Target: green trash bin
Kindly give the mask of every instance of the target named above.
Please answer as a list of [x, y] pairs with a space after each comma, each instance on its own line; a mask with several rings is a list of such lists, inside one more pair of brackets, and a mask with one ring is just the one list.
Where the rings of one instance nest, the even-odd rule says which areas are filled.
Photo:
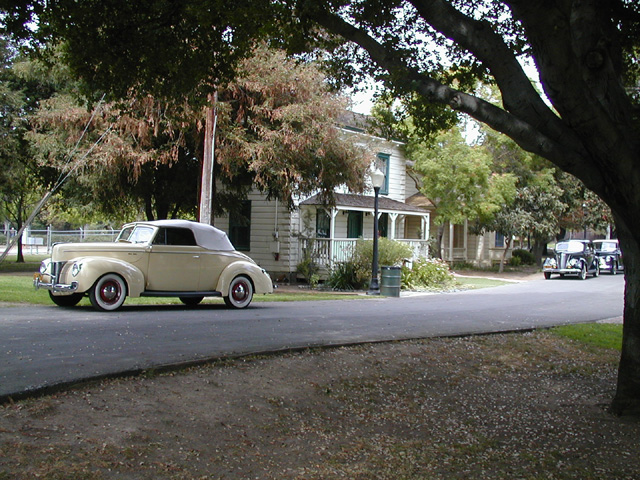
[[400, 297], [401, 279], [401, 267], [393, 266], [381, 266], [381, 280], [380, 291], [381, 295], [389, 297]]

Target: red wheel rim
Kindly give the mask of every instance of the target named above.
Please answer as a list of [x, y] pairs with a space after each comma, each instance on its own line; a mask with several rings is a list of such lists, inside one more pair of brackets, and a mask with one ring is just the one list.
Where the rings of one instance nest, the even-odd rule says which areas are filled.
[[119, 285], [116, 281], [110, 280], [102, 284], [100, 290], [100, 299], [106, 304], [113, 304], [117, 303], [121, 295], [121, 291]]
[[248, 286], [246, 282], [242, 281], [238, 281], [234, 286], [231, 294], [234, 301], [241, 302], [247, 298], [248, 294]]

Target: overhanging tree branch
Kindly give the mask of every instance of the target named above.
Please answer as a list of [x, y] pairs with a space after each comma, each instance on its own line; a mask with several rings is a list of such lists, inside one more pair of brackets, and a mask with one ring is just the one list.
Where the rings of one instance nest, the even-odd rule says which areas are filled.
[[[570, 171], [575, 171], [581, 163], [583, 151], [580, 142], [561, 144], [518, 117], [483, 100], [450, 87], [409, 67], [363, 30], [350, 24], [340, 17], [316, 6], [305, 12], [313, 20], [328, 30], [338, 34], [347, 40], [354, 42], [368, 52], [372, 60], [382, 68], [390, 72], [394, 79], [394, 83], [408, 90], [417, 92], [431, 102], [447, 105], [456, 110], [465, 113], [514, 139], [522, 148], [550, 159]], [[563, 137], [564, 142], [570, 142], [570, 138]]]

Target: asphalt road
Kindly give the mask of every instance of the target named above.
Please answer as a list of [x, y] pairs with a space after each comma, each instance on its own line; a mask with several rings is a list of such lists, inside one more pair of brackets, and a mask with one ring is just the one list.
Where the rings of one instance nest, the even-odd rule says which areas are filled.
[[603, 275], [585, 280], [567, 279], [538, 280], [473, 291], [394, 298], [365, 298], [358, 300], [254, 303], [246, 310], [230, 310], [218, 305], [189, 308], [181, 306], [126, 306], [114, 313], [95, 312], [89, 306], [64, 309], [55, 306], [5, 307], [0, 310], [0, 401], [54, 388], [82, 380], [216, 358], [317, 346], [338, 345], [440, 336], [511, 331], [601, 320], [622, 316], [624, 277]]

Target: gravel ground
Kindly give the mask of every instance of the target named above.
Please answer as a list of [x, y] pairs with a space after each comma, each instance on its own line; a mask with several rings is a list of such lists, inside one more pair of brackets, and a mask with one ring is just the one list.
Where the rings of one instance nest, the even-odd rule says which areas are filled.
[[311, 351], [230, 361], [168, 374], [157, 374], [90, 384], [52, 396], [0, 406], [0, 479], [433, 479], [640, 479], [640, 423], [632, 419], [614, 417], [605, 410], [614, 392], [618, 353], [585, 347], [543, 332], [390, 343]]

